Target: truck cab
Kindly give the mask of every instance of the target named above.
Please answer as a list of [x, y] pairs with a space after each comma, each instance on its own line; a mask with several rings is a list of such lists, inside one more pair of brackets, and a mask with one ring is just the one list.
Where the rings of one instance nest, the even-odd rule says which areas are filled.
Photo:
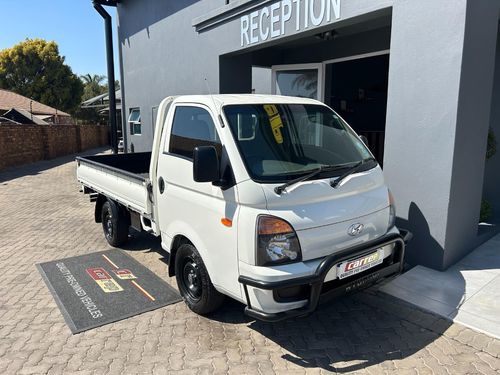
[[[136, 168], [125, 177], [118, 161], [111, 166], [98, 156], [91, 160], [79, 158], [78, 179], [96, 201], [96, 221], [101, 221], [108, 242], [117, 246], [126, 239], [129, 225], [160, 237], [162, 248], [169, 253], [169, 273], [176, 276], [180, 293], [189, 307], [197, 313], [205, 314], [219, 308], [225, 295], [243, 302], [248, 315], [262, 320], [273, 321], [311, 313], [321, 301], [359, 289], [402, 272], [405, 244], [412, 235], [396, 228], [394, 203], [380, 167], [363, 141], [338, 114], [322, 103], [311, 99], [262, 95], [201, 95], [164, 98], [159, 108], [152, 153], [141, 158], [149, 163], [148, 174]], [[140, 175], [141, 179], [130, 185], [133, 175]], [[113, 155], [115, 159], [130, 155]]]

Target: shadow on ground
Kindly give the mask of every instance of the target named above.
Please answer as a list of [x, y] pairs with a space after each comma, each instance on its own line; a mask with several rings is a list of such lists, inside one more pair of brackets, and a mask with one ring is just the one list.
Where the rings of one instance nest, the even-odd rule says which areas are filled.
[[243, 314], [244, 305], [232, 300], [227, 302], [220, 311], [212, 315], [210, 319], [234, 324], [249, 323], [248, 327], [258, 332], [284, 349], [288, 353], [281, 355], [283, 359], [305, 368], [321, 368], [325, 370], [340, 373], [350, 373], [378, 364], [384, 364], [388, 370], [395, 370], [391, 365], [391, 360], [403, 359], [414, 354], [429, 345], [448, 329], [452, 322], [422, 311], [408, 304], [372, 290], [340, 298], [328, 304], [320, 306], [318, 310], [308, 317], [292, 319], [276, 323], [267, 323], [253, 320]]
[[3, 171], [0, 171], [0, 184], [7, 185], [9, 180], [20, 178], [29, 175], [36, 175], [46, 170], [57, 167], [66, 163], [74, 161], [77, 156], [92, 155], [105, 152], [109, 150], [109, 148], [100, 148], [96, 149], [88, 150], [81, 153], [68, 155], [49, 160], [38, 161], [31, 164], [25, 165], [9, 168]]
[[121, 249], [129, 251], [142, 251], [155, 252], [163, 256], [168, 256], [168, 254], [162, 249], [161, 245], [161, 241], [160, 237], [156, 237], [147, 233], [143, 232], [139, 232], [135, 230], [131, 229], [129, 233], [129, 240], [123, 245], [121, 245]]
[[[208, 319], [227, 324], [244, 324], [282, 347], [287, 353], [282, 355], [283, 359], [305, 368], [319, 368], [340, 373], [347, 373], [360, 370], [374, 365], [383, 363], [390, 370], [391, 360], [403, 359], [421, 350], [438, 338], [453, 323], [435, 315], [426, 313], [404, 302], [378, 292], [373, 288], [366, 291], [343, 297], [320, 306], [316, 312], [306, 318], [296, 318], [276, 323], [267, 323], [253, 320], [244, 314], [244, 305], [228, 297], [221, 309], [210, 315]], [[145, 251], [156, 252], [163, 257], [162, 261], [167, 262], [168, 255], [161, 249], [160, 240], [144, 233], [131, 232], [131, 239], [123, 249], [130, 251]]]

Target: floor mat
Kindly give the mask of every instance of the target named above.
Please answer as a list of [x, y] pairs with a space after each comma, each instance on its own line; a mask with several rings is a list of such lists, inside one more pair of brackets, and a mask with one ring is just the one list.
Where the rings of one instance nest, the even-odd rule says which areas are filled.
[[73, 334], [81, 332], [181, 301], [179, 293], [167, 283], [123, 251], [114, 249], [95, 253], [42, 263], [36, 265], [51, 292], [67, 323]]

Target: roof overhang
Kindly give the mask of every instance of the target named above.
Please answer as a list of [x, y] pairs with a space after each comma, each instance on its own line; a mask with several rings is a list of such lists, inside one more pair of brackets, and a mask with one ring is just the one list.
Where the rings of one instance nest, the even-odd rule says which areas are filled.
[[93, 3], [96, 3], [105, 6], [111, 6], [116, 7], [120, 0], [92, 0]]

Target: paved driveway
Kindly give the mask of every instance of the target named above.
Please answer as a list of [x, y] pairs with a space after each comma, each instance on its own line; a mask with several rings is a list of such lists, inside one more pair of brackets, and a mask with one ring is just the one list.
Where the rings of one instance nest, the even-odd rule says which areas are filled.
[[[276, 373], [291, 374], [332, 372], [450, 374], [497, 373], [500, 368], [500, 342], [461, 326], [423, 312], [373, 290], [347, 297], [323, 307], [310, 318], [291, 320], [277, 324], [266, 324], [253, 321], [244, 316], [242, 305], [229, 301], [221, 311], [210, 318], [200, 317], [192, 313], [181, 303], [72, 336], [34, 264], [39, 262], [108, 249], [99, 225], [93, 223], [93, 205], [78, 190], [72, 158], [64, 158], [20, 168], [0, 175], [0, 374], [57, 373], [173, 373]], [[158, 241], [146, 235], [137, 235], [125, 251], [167, 280], [167, 272]]]

